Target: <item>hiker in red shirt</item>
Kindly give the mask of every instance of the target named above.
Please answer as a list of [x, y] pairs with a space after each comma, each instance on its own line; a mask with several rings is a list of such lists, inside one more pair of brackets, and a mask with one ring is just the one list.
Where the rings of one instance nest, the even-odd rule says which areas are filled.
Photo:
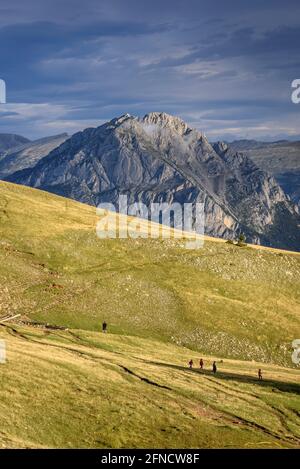
[[189, 367], [191, 370], [193, 366], [193, 362], [192, 358], [189, 362]]

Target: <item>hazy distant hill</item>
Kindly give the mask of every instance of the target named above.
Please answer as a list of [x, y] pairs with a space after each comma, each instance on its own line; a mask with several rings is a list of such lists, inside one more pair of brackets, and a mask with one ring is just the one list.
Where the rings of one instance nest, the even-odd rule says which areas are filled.
[[27, 141], [22, 144], [7, 150], [2, 156], [0, 160], [0, 179], [2, 179], [10, 174], [23, 169], [35, 166], [39, 161], [55, 148], [65, 141], [69, 137], [66, 133], [58, 135], [44, 138], [31, 142]]
[[0, 161], [2, 153], [8, 150], [16, 147], [20, 145], [25, 144], [30, 142], [30, 140], [22, 136], [14, 134], [10, 134], [0, 133]]
[[229, 144], [234, 151], [241, 151], [247, 155], [262, 169], [272, 174], [284, 190], [291, 198], [294, 202], [299, 203], [300, 201], [300, 142], [281, 141], [269, 143], [252, 140], [239, 140]]

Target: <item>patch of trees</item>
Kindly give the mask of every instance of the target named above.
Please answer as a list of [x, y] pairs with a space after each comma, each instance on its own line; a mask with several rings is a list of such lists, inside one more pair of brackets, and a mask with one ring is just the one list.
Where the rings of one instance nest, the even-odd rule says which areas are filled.
[[227, 240], [227, 243], [230, 244], [235, 245], [240, 247], [244, 247], [247, 246], [246, 240], [246, 236], [242, 233], [241, 233], [236, 240], [230, 240], [232, 239]]

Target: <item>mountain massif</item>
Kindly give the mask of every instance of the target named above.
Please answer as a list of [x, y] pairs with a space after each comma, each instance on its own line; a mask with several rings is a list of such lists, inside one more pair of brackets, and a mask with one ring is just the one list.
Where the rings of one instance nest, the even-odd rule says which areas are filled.
[[120, 194], [126, 194], [130, 202], [140, 201], [148, 205], [152, 202], [184, 203], [191, 202], [203, 202], [205, 211], [205, 231], [207, 235], [235, 239], [242, 231], [250, 242], [297, 250], [300, 245], [300, 221], [299, 210], [281, 188], [272, 176], [262, 170], [246, 155], [221, 142], [211, 145], [205, 136], [197, 130], [191, 128], [179, 118], [163, 113], [152, 112], [139, 119], [127, 114], [104, 124], [97, 128], [89, 128], [74, 135], [37, 162], [34, 167], [23, 169], [7, 176], [5, 180], [38, 188], [93, 205], [105, 202], [116, 203]]

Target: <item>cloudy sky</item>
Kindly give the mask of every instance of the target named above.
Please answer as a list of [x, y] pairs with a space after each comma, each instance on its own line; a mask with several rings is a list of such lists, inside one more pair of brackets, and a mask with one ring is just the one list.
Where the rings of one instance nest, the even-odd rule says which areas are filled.
[[18, 133], [33, 138], [64, 132], [72, 133], [89, 126], [96, 126], [111, 118], [126, 113], [141, 115], [151, 111], [163, 111], [180, 116], [193, 126], [203, 131], [212, 139], [255, 138], [259, 139], [300, 138], [300, 104], [296, 105], [291, 102], [291, 82], [300, 76], [300, 2], [292, 0], [184, 0], [0, 0], [0, 77], [7, 82], [7, 104], [0, 104], [0, 132]]

